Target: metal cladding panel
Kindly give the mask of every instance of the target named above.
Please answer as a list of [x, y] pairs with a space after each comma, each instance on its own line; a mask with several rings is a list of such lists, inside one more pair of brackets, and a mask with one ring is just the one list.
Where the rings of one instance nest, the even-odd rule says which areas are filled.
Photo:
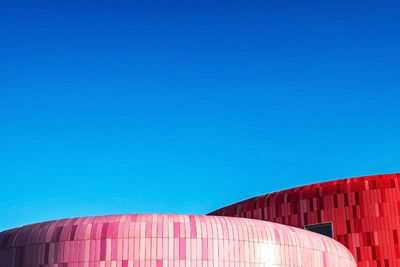
[[259, 196], [233, 204], [210, 213], [212, 215], [252, 218], [303, 228], [307, 225], [321, 223], [333, 222], [333, 237], [349, 249], [357, 260], [358, 266], [363, 267], [389, 267], [400, 266], [399, 234], [400, 230], [400, 187], [399, 182], [400, 174], [388, 174], [344, 179], [303, 186]]
[[346, 267], [355, 267], [356, 263], [350, 252], [341, 244], [330, 238], [297, 228], [269, 222], [249, 219], [209, 216], [151, 214], [139, 214], [137, 215], [119, 215], [65, 219], [29, 225], [0, 232], [0, 267], [7, 267], [200, 267], [265, 267], [269, 266]]

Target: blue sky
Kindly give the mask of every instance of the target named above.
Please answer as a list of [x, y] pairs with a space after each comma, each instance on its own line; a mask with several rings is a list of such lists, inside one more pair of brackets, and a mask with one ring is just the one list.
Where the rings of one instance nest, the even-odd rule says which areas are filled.
[[157, 1], [144, 3], [140, 1], [9, 1], [0, 8], [0, 182], [0, 230], [40, 221], [73, 216], [150, 212], [204, 214], [225, 205], [256, 195], [304, 184], [347, 177], [400, 171], [400, 35], [399, 4], [379, 1], [253, 1]]

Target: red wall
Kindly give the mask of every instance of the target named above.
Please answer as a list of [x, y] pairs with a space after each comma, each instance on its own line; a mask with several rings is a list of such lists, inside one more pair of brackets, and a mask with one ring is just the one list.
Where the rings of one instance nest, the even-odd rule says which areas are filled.
[[381, 267], [389, 267], [400, 266], [399, 236], [400, 232], [400, 187], [399, 182], [400, 174], [381, 175], [351, 178], [303, 186], [255, 197], [214, 211], [209, 215], [219, 215], [252, 218], [281, 223], [302, 228], [306, 225], [327, 222], [332, 222], [334, 238], [343, 244], [351, 251], [358, 262], [358, 266]]

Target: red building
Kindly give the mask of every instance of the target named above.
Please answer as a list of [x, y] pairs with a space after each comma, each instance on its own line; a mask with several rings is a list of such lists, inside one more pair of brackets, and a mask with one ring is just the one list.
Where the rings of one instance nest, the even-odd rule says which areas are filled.
[[259, 196], [236, 203], [210, 213], [212, 215], [251, 218], [274, 222], [306, 229], [331, 236], [349, 249], [354, 256], [359, 267], [391, 267], [400, 266], [399, 236], [400, 232], [400, 174], [388, 174], [345, 179], [308, 185], [298, 187], [268, 194]]

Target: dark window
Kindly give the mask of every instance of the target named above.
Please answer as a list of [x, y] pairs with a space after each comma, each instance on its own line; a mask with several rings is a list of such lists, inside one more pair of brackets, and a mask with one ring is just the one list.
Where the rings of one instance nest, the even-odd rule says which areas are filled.
[[332, 223], [330, 222], [328, 223], [314, 224], [310, 225], [306, 225], [305, 228], [307, 230], [321, 234], [329, 237], [333, 238], [333, 234]]

